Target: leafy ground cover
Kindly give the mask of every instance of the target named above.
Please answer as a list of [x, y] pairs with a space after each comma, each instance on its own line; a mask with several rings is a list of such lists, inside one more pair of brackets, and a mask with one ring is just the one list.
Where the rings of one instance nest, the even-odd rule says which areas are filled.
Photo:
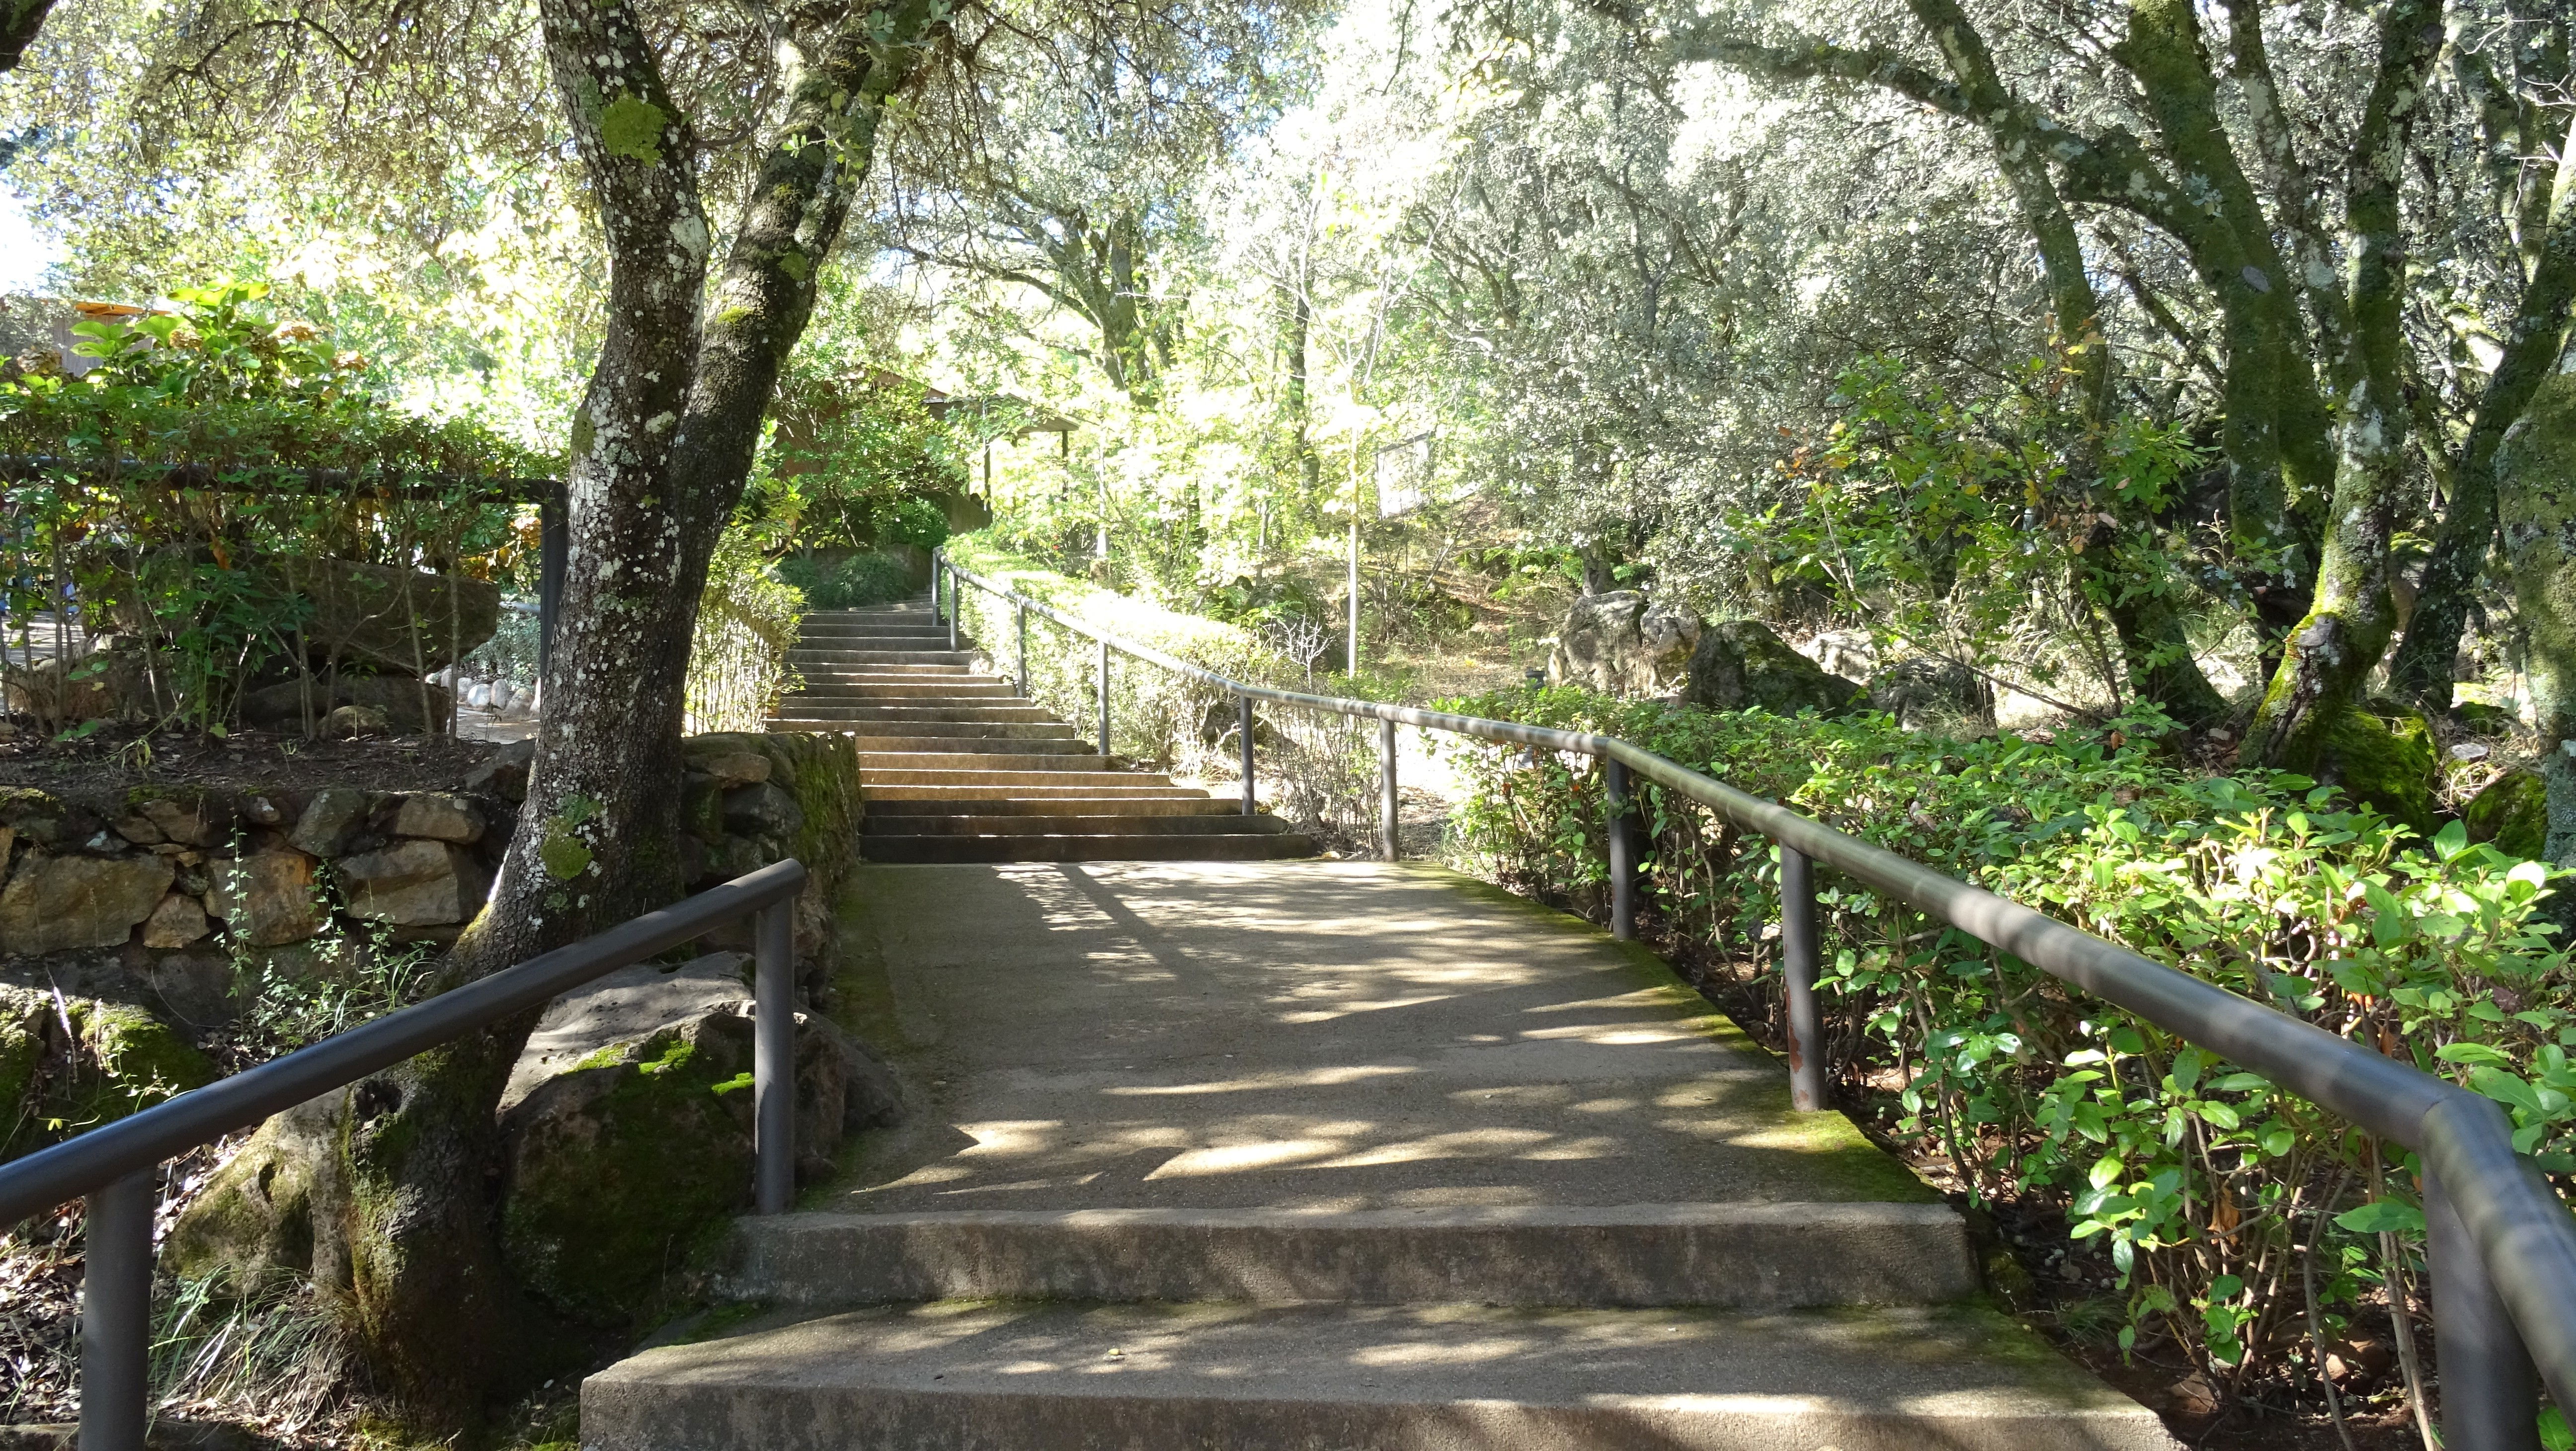
[[[2023, 1258], [1997, 1284], [2124, 1380], [2170, 1380], [2169, 1401], [2207, 1390], [2213, 1412], [2239, 1402], [2371, 1423], [2409, 1404], [2424, 1289], [2416, 1166], [2403, 1151], [2004, 954], [1825, 872], [1819, 884], [1828, 1044], [1842, 1106], [1901, 1148]], [[1905, 731], [1877, 715], [1839, 721], [1690, 711], [1566, 690], [1512, 690], [1456, 702], [1470, 713], [1624, 738], [2498, 1099], [2515, 1117], [2517, 1143], [2569, 1185], [2576, 997], [2553, 921], [2552, 872], [2446, 828], [2430, 840], [2288, 773], [2202, 774], [2116, 733], [1961, 740]], [[1646, 930], [1751, 1026], [1778, 1023], [1776, 851], [1651, 786], [1644, 790]], [[1607, 906], [1601, 782], [1592, 761], [1460, 744], [1450, 749], [1469, 791], [1452, 819], [1453, 849], [1494, 878], [1599, 917]]]

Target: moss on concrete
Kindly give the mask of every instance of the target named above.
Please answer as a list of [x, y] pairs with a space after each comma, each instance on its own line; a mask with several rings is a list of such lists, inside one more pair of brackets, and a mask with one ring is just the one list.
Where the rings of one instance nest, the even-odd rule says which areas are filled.
[[1839, 1111], [1799, 1113], [1792, 1104], [1785, 1064], [1681, 978], [1669, 964], [1639, 942], [1613, 940], [1595, 924], [1509, 892], [1503, 888], [1429, 863], [1406, 863], [1408, 870], [1449, 884], [1454, 890], [1519, 914], [1535, 927], [1584, 936], [1615, 953], [1632, 981], [1669, 1003], [1687, 1025], [1711, 1040], [1777, 1067], [1776, 1100], [1762, 1105], [1779, 1116], [1776, 1124], [1758, 1131], [1758, 1148], [1798, 1153], [1800, 1175], [1811, 1176], [1814, 1187], [1804, 1198], [1861, 1202], [1936, 1202], [1941, 1196], [1900, 1161], [1873, 1144]]

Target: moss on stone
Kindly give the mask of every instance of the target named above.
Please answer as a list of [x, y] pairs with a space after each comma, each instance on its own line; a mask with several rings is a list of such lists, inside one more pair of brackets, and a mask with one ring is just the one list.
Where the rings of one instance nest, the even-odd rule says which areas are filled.
[[749, 1095], [717, 1091], [750, 1066], [750, 1023], [731, 1014], [710, 1014], [601, 1051], [540, 1089], [512, 1113], [512, 1177], [503, 1213], [503, 1251], [523, 1283], [557, 1312], [604, 1327], [631, 1325], [651, 1312], [666, 1275], [684, 1263], [708, 1226], [742, 1209], [750, 1192], [752, 1163]]
[[2539, 858], [2543, 852], [2548, 821], [2546, 783], [2537, 772], [2516, 769], [2498, 777], [2469, 802], [2461, 816], [2470, 840], [2489, 844], [2508, 854], [2529, 859]]
[[[75, 997], [57, 1004], [50, 994], [0, 987], [0, 1158], [34, 1150], [64, 1136], [112, 1122], [214, 1080], [214, 1066], [177, 1031], [140, 1007]], [[59, 1036], [66, 1023], [72, 1036], [67, 1044]]]

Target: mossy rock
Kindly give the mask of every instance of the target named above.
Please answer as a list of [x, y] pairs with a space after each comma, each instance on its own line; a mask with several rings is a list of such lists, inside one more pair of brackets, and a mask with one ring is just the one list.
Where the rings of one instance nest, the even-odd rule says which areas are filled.
[[1825, 715], [1838, 715], [1864, 702], [1865, 693], [1859, 684], [1830, 674], [1786, 644], [1766, 625], [1753, 619], [1713, 623], [1704, 628], [1690, 657], [1683, 703], [1710, 711], [1732, 711], [1756, 707], [1783, 716], [1810, 709]]
[[2348, 710], [2325, 731], [2317, 773], [2320, 779], [2340, 787], [2356, 803], [2367, 805], [2429, 837], [2437, 828], [2441, 814], [2433, 790], [2436, 762], [2435, 740], [2429, 723], [2418, 711], [2389, 702], [2373, 702], [2367, 707]]
[[504, 1117], [510, 1164], [502, 1222], [503, 1251], [520, 1282], [554, 1311], [602, 1327], [628, 1325], [648, 1313], [667, 1273], [683, 1264], [702, 1235], [748, 1205], [753, 1165], [751, 1130], [751, 1023], [731, 1013], [709, 1013], [605, 1048], [538, 1088]]
[[214, 1065], [176, 1030], [140, 1007], [69, 997], [57, 1005], [51, 994], [0, 986], [0, 1158], [13, 1157], [127, 1116], [214, 1080]]
[[2462, 813], [2462, 821], [2471, 842], [2486, 843], [2507, 854], [2533, 860], [2543, 855], [2548, 822], [2546, 785], [2540, 774], [2527, 770], [2513, 770], [2502, 775], [2473, 798]]
[[14, 831], [19, 838], [46, 846], [58, 845], [69, 809], [62, 801], [40, 790], [21, 787], [0, 787], [0, 827]]

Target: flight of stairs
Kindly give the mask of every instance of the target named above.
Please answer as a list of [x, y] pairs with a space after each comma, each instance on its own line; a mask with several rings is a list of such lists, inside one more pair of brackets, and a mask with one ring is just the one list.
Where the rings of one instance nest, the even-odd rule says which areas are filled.
[[1077, 731], [994, 676], [974, 673], [974, 651], [949, 648], [949, 634], [923, 598], [883, 608], [809, 612], [790, 658], [804, 689], [781, 699], [771, 719], [775, 730], [850, 731], [860, 736], [864, 858], [884, 862], [1090, 861], [1124, 859], [1245, 860], [1311, 856], [1314, 845], [1274, 815], [1242, 815], [1239, 803], [1173, 784], [1167, 777], [1118, 769]]

